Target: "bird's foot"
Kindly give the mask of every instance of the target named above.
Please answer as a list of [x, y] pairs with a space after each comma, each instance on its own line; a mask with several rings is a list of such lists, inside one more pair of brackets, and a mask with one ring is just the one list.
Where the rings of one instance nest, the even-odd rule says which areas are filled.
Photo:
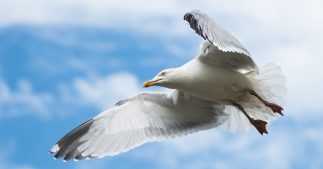
[[250, 121], [252, 125], [256, 128], [261, 135], [263, 135], [263, 133], [269, 134], [268, 133], [266, 127], [267, 122], [262, 120], [257, 120], [253, 119]]
[[274, 113], [277, 113], [283, 116], [284, 116], [282, 112], [283, 108], [280, 106], [276, 104], [272, 103], [266, 103], [266, 106], [270, 108]]
[[263, 103], [268, 107], [272, 109], [271, 110], [275, 113], [278, 113], [283, 116], [282, 110], [284, 109], [280, 106], [276, 104], [272, 103], [266, 101], [258, 95], [255, 91], [251, 90], [249, 90], [250, 94], [255, 96], [256, 97]]

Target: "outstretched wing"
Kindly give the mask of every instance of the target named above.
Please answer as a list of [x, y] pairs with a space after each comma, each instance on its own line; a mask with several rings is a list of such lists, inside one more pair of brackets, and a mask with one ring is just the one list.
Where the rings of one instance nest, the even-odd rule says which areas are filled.
[[223, 112], [224, 106], [219, 104], [213, 103], [196, 98], [181, 92], [176, 91], [170, 94], [162, 93], [143, 93], [133, 97], [124, 100], [117, 103], [116, 106], [103, 112], [75, 129], [62, 138], [50, 151], [50, 153], [56, 153], [55, 158], [64, 157], [64, 160], [91, 158], [110, 156], [123, 152], [147, 142], [161, 140], [185, 135], [190, 133], [215, 127], [222, 124], [227, 119], [227, 115]]
[[192, 29], [205, 40], [202, 44], [200, 59], [201, 59], [210, 64], [221, 66], [243, 71], [250, 71], [258, 69], [256, 65], [252, 59], [249, 53], [235, 37], [219, 26], [209, 17], [205, 14], [197, 10], [188, 13], [184, 15], [184, 20], [187, 21]]

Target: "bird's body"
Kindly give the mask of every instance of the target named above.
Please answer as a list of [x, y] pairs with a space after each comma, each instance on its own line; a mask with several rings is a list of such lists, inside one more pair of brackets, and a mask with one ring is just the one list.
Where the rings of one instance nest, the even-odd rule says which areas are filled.
[[201, 43], [200, 53], [196, 58], [177, 68], [167, 69], [156, 75], [152, 80], [145, 82], [144, 87], [159, 86], [174, 89], [171, 93], [158, 93], [146, 92], [121, 100], [113, 107], [104, 111], [95, 117], [84, 123], [67, 134], [53, 146], [49, 153], [56, 153], [55, 158], [64, 157], [64, 160], [104, 157], [119, 154], [144, 143], [182, 136], [198, 131], [210, 129], [219, 126], [226, 130], [233, 131], [240, 130], [244, 131], [255, 127], [260, 134], [267, 133], [266, 124], [274, 121], [277, 117], [277, 113], [282, 114], [281, 99], [285, 94], [284, 77], [281, 73], [280, 68], [272, 64], [259, 68], [252, 59], [250, 54], [235, 37], [217, 25], [211, 18], [199, 11], [195, 10], [184, 15], [184, 20], [188, 22], [193, 30], [205, 40]]
[[226, 104], [230, 104], [230, 101], [234, 101], [239, 102], [242, 98], [246, 96], [246, 90], [252, 89], [252, 85], [245, 75], [239, 72], [221, 67], [217, 66], [212, 66], [204, 63], [199, 59], [195, 59], [176, 69], [180, 72], [189, 72], [187, 73], [180, 73], [185, 76], [178, 77], [175, 81], [173, 87], [182, 91], [190, 94], [199, 98], [202, 98], [206, 100]]

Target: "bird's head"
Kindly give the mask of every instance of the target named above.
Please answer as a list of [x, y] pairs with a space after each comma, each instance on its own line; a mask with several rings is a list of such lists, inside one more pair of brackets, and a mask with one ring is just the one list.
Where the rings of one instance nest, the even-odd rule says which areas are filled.
[[161, 86], [170, 88], [174, 88], [172, 86], [173, 82], [175, 82], [177, 76], [176, 75], [176, 69], [165, 69], [157, 74], [154, 78], [150, 80], [145, 82], [143, 86], [144, 87], [157, 86]]

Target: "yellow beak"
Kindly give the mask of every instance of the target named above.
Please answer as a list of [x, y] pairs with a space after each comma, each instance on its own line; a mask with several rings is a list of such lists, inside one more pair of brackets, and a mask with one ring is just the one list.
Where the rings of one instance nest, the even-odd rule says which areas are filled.
[[146, 81], [143, 85], [143, 87], [147, 88], [148, 87], [155, 85], [157, 82], [161, 80], [162, 79], [158, 79], [156, 80]]

